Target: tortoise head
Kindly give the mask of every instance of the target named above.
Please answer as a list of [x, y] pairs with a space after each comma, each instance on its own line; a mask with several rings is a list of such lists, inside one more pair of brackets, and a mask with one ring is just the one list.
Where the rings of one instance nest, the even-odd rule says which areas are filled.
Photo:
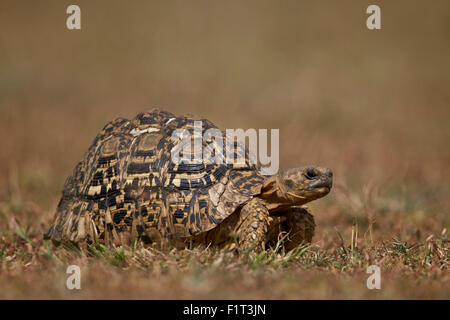
[[301, 205], [324, 196], [328, 194], [332, 187], [333, 174], [331, 170], [326, 168], [311, 166], [289, 169], [281, 172], [276, 175], [269, 178], [264, 185], [262, 191], [262, 197], [265, 198], [271, 202], [277, 202], [285, 204]]

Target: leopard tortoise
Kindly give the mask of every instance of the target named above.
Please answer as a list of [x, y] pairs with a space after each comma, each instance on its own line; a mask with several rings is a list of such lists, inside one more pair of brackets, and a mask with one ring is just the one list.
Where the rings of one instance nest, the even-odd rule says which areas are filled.
[[[242, 250], [254, 248], [258, 250], [274, 244], [283, 233], [287, 234], [285, 245], [288, 251], [303, 242], [310, 242], [313, 236], [315, 225], [313, 217], [303, 205], [328, 194], [332, 186], [332, 170], [311, 166], [286, 170], [271, 176], [262, 176], [259, 165], [249, 162], [248, 150], [236, 143], [224, 144], [235, 156], [244, 154], [245, 163], [208, 163], [204, 161], [195, 164], [177, 163], [171, 160], [171, 150], [179, 143], [171, 136], [175, 129], [193, 130], [194, 121], [201, 121], [203, 131], [215, 127], [210, 121], [186, 116], [178, 117], [168, 112], [156, 109], [139, 114], [132, 120], [120, 118], [108, 123], [96, 137], [84, 157], [76, 166], [71, 176], [66, 180], [53, 222], [44, 237], [57, 243], [68, 242], [83, 246], [99, 243], [109, 246], [130, 244], [134, 239], [146, 243], [169, 244], [176, 247], [189, 245], [230, 244]], [[202, 148], [211, 148], [211, 143], [203, 139]]]

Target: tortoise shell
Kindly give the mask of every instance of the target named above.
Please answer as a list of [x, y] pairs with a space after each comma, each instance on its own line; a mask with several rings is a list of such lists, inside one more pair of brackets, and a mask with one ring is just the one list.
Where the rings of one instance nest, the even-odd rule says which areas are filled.
[[[97, 241], [106, 244], [122, 244], [136, 238], [151, 242], [167, 238], [191, 237], [214, 228], [233, 213], [244, 203], [260, 192], [264, 179], [257, 167], [249, 162], [248, 150], [236, 143], [231, 144], [232, 155], [245, 155], [245, 163], [208, 163], [203, 159], [195, 164], [175, 163], [171, 158], [171, 150], [181, 142], [171, 137], [175, 129], [186, 129], [193, 133], [194, 139], [201, 139], [203, 148], [211, 148], [216, 141], [209, 142], [202, 138], [205, 131], [212, 128], [217, 129], [211, 122], [205, 119], [200, 120], [187, 116], [176, 117], [171, 113], [155, 109], [149, 112], [139, 114], [132, 120], [120, 118], [108, 123], [96, 137], [84, 157], [76, 166], [72, 175], [66, 180], [53, 222], [44, 238], [59, 241], [68, 241], [91, 244]], [[196, 134], [193, 130], [195, 121], [202, 121], [202, 132]], [[224, 134], [224, 148], [231, 149], [226, 143]]]

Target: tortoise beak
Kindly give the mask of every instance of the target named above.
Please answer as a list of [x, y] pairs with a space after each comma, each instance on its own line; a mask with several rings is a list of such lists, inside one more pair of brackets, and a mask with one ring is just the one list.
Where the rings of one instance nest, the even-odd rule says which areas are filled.
[[333, 174], [331, 170], [329, 169], [325, 169], [320, 176], [321, 177], [309, 185], [309, 189], [327, 188], [330, 189], [332, 188], [333, 176]]

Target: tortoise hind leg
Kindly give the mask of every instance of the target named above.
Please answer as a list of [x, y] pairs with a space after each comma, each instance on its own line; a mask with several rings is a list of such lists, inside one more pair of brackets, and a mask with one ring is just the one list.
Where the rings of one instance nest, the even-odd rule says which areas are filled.
[[297, 247], [303, 243], [310, 243], [314, 235], [315, 225], [314, 218], [310, 213], [306, 207], [297, 206], [291, 208], [280, 216], [273, 217], [273, 221], [270, 225], [268, 233], [268, 245], [274, 247], [281, 238], [285, 236], [284, 245], [287, 252]]
[[254, 198], [242, 207], [236, 227], [236, 231], [239, 249], [246, 250], [253, 248], [258, 251], [264, 249], [270, 217], [269, 219], [269, 211], [260, 199]]

